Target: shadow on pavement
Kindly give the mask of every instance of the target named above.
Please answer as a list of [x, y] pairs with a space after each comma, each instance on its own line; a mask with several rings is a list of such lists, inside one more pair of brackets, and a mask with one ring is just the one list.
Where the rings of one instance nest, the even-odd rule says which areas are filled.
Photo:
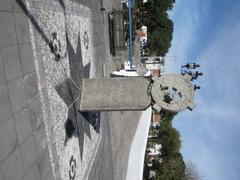
[[[81, 114], [78, 110], [78, 106], [80, 97], [82, 78], [89, 78], [90, 67], [90, 63], [83, 68], [82, 58], [81, 45], [81, 41], [79, 32], [78, 31], [77, 51], [75, 54], [74, 49], [68, 37], [66, 20], [65, 5], [62, 0], [58, 0], [58, 1], [64, 10], [65, 20], [66, 34], [67, 48], [70, 70], [70, 77], [66, 77], [66, 80], [61, 84], [55, 87], [57, 92], [69, 109], [68, 110], [67, 118], [65, 124], [66, 135], [65, 138], [65, 146], [69, 139], [74, 136], [78, 137], [80, 150], [81, 159], [82, 159], [84, 143], [84, 139], [85, 133], [91, 140], [90, 124], [95, 129], [97, 133], [99, 133], [100, 121], [100, 113], [96, 112], [87, 113], [87, 112]], [[42, 38], [46, 43], [50, 50], [55, 56], [56, 63], [61, 63], [60, 55], [58, 53], [58, 46], [53, 44], [53, 42], [47, 36], [34, 17], [29, 11], [26, 7], [22, 0], [16, 0], [16, 1], [30, 21]], [[52, 37], [56, 37], [53, 31]]]
[[28, 17], [32, 24], [41, 36], [44, 41], [45, 41], [48, 46], [50, 50], [55, 56], [55, 58], [57, 61], [61, 59], [60, 58], [59, 53], [58, 55], [54, 49], [53, 43], [46, 35], [42, 29], [39, 25], [37, 21], [36, 21], [34, 17], [29, 11], [26, 7], [22, 0], [16, 0], [16, 1], [22, 10], [23, 10], [24, 14]]

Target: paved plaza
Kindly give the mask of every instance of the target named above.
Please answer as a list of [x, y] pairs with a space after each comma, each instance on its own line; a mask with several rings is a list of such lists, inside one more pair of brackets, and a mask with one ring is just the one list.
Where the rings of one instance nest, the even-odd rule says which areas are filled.
[[[113, 59], [109, 51], [108, 22], [107, 13], [116, 8], [121, 8], [121, 1], [107, 0], [0, 0], [0, 124], [0, 180], [50, 180], [54, 179], [71, 180], [97, 180], [110, 180], [114, 179], [118, 180], [125, 179], [127, 170], [128, 160], [131, 144], [142, 112], [105, 112], [79, 113], [78, 108], [81, 88], [82, 78], [99, 78], [108, 77], [114, 66]], [[103, 6], [106, 11], [100, 11]]]

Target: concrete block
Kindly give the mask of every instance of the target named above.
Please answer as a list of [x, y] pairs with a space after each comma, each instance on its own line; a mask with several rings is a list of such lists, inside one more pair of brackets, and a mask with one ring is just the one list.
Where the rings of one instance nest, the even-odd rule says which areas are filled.
[[112, 111], [129, 110], [143, 110], [147, 108], [150, 104], [150, 99], [148, 96], [148, 88], [150, 83], [147, 79], [140, 77], [133, 77], [131, 78], [117, 78], [95, 79], [83, 79], [81, 96], [80, 105], [79, 107], [80, 111], [109, 111], [114, 110]]
[[11, 109], [9, 100], [8, 95], [8, 90], [6, 85], [5, 84], [1, 84], [0, 87], [0, 123], [5, 120], [9, 118], [11, 114]]
[[17, 133], [18, 140], [19, 144], [23, 142], [31, 133], [32, 131], [31, 122], [29, 114], [28, 109], [24, 108], [26, 109], [22, 109], [21, 111], [14, 115], [15, 124]]
[[33, 102], [32, 102], [28, 104], [28, 108], [30, 116], [32, 127], [33, 131], [39, 128], [40, 125], [43, 124], [43, 120], [41, 107], [41, 103], [40, 98], [35, 99]]
[[[5, 46], [10, 45], [17, 44], [15, 31], [14, 22], [13, 18], [12, 13], [8, 12], [0, 11], [0, 20], [1, 24], [0, 29], [0, 46]], [[5, 1], [4, 2], [5, 4]]]
[[10, 100], [12, 107], [13, 112], [15, 113], [21, 109], [26, 106], [26, 102], [25, 89], [24, 80], [22, 78], [18, 78], [18, 79], [13, 80], [8, 83], [8, 88], [9, 92]]
[[55, 179], [53, 173], [51, 169], [43, 178], [45, 180], [51, 180]]
[[35, 70], [35, 66], [33, 56], [32, 48], [31, 44], [23, 44], [19, 45], [20, 56], [21, 66], [23, 74], [27, 74], [33, 72]]
[[4, 180], [20, 180], [24, 174], [22, 165], [19, 151], [18, 149], [12, 153], [9, 158], [6, 159], [2, 164], [2, 171]]
[[28, 171], [35, 162], [36, 164], [37, 157], [36, 159], [36, 154], [34, 140], [33, 136], [31, 136], [20, 146], [20, 150], [23, 163], [24, 171], [27, 172], [28, 172]]
[[0, 50], [0, 84], [4, 83], [5, 81], [4, 67], [3, 66], [1, 52], [1, 48]]
[[38, 95], [38, 87], [36, 73], [31, 73], [33, 74], [29, 74], [24, 77], [25, 81], [26, 91], [26, 95], [27, 101], [31, 100], [33, 98]]
[[2, 169], [0, 165], [0, 180], [4, 180], [3, 177], [2, 173]]
[[11, 11], [12, 10], [11, 1], [9, 0], [0, 0], [0, 10], [9, 11]]
[[17, 45], [12, 45], [14, 46], [9, 46], [5, 48], [2, 48], [2, 59], [5, 71], [5, 75], [7, 80], [11, 80], [16, 78], [22, 75], [21, 70], [20, 62], [19, 57], [19, 53]]
[[22, 179], [23, 180], [41, 180], [41, 178], [38, 165], [36, 163], [33, 167], [32, 166], [30, 170], [29, 168], [29, 170], [24, 176]]
[[29, 43], [31, 42], [30, 35], [29, 25], [28, 21], [28, 17], [24, 14], [14, 13], [14, 17], [16, 26], [16, 30], [18, 43]]
[[10, 119], [6, 121], [5, 121], [0, 124], [0, 161], [1, 161], [8, 157], [14, 150], [17, 144], [17, 138], [13, 121], [14, 120]]

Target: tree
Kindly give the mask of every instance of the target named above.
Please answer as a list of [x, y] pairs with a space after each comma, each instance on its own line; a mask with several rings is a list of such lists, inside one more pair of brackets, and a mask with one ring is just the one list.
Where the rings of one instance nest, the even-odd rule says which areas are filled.
[[175, 0], [150, 0], [146, 3], [144, 4], [146, 5], [144, 5], [146, 9], [150, 9], [152, 10], [157, 8], [162, 11], [167, 11], [172, 10], [173, 6], [173, 5], [175, 2]]
[[185, 176], [185, 178], [183, 179], [188, 180], [201, 180], [202, 178], [199, 174], [199, 173], [196, 166], [193, 162], [189, 161], [186, 163], [186, 167], [184, 172]]
[[173, 6], [173, 5], [175, 2], [175, 0], [155, 0], [155, 4], [157, 4], [157, 7], [160, 8], [161, 11], [167, 11], [172, 10]]
[[153, 159], [152, 162], [152, 168], [150, 169], [154, 170], [158, 170], [161, 166], [161, 163], [156, 159]]
[[168, 159], [172, 156], [180, 151], [181, 143], [180, 139], [180, 135], [178, 131], [174, 128], [169, 126], [162, 126], [162, 128], [160, 128], [159, 132], [157, 136], [158, 136], [158, 141], [161, 145], [162, 144], [161, 152], [164, 157], [164, 159]]
[[168, 51], [171, 46], [172, 37], [173, 29], [173, 24], [172, 20], [168, 17], [167, 13], [161, 13], [161, 16], [157, 17], [149, 17], [149, 20], [147, 24], [149, 33], [148, 40], [148, 46], [149, 48], [152, 52], [152, 54], [155, 54], [159, 56], [164, 56]]
[[147, 166], [147, 161], [145, 160], [144, 164], [143, 177], [144, 180], [147, 180], [150, 174], [148, 164]]
[[182, 155], [180, 153], [176, 153], [175, 156], [168, 160], [163, 162], [158, 171], [156, 179], [163, 180], [161, 179], [168, 180], [168, 179], [170, 180], [174, 179], [175, 180], [181, 180], [183, 179], [185, 175], [184, 174], [185, 164], [183, 160]]

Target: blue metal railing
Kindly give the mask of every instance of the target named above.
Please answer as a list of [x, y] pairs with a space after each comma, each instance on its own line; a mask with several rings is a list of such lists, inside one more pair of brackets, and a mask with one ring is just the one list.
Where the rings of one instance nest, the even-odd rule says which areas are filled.
[[128, 4], [129, 20], [129, 40], [130, 56], [130, 67], [131, 69], [133, 64], [132, 59], [132, 48], [133, 50], [132, 43], [133, 45], [132, 40], [132, 7], [134, 6], [135, 2], [135, 0], [128, 0]]

